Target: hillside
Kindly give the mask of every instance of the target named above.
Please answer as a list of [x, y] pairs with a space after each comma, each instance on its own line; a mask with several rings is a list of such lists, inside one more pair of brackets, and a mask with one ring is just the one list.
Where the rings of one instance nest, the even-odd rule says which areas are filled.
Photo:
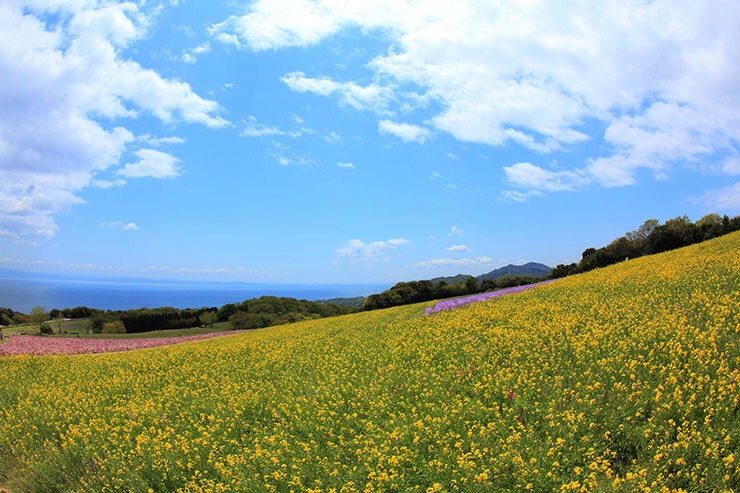
[[740, 491], [740, 422], [740, 232], [707, 242], [565, 278], [532, 290], [426, 316], [427, 303], [298, 323], [204, 341], [124, 353], [86, 356], [0, 357], [0, 465], [0, 482], [15, 491], [251, 491], [414, 491], [418, 492], [561, 491]]

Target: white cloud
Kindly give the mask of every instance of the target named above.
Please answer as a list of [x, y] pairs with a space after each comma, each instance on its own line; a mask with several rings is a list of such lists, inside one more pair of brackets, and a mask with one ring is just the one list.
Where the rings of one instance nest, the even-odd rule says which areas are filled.
[[166, 137], [153, 137], [149, 135], [145, 135], [138, 138], [140, 140], [148, 144], [156, 147], [166, 145], [171, 145], [182, 144], [186, 142], [186, 139], [179, 137], [174, 136]]
[[314, 159], [298, 153], [290, 146], [280, 142], [272, 141], [271, 143], [272, 149], [269, 154], [282, 166], [310, 166], [316, 163]]
[[551, 171], [541, 168], [530, 163], [519, 163], [503, 168], [509, 183], [515, 186], [540, 190], [551, 191], [573, 191], [587, 184], [589, 180], [583, 172], [561, 171]]
[[139, 227], [133, 222], [126, 223], [122, 221], [112, 221], [110, 222], [106, 222], [100, 223], [100, 227], [119, 229], [126, 231], [138, 231]]
[[91, 186], [103, 189], [107, 189], [111, 188], [126, 185], [127, 181], [119, 178], [114, 180], [106, 180], [96, 179], [91, 181]]
[[136, 266], [132, 265], [105, 265], [88, 263], [84, 264], [74, 263], [51, 262], [43, 260], [36, 260], [20, 258], [0, 257], [0, 265], [10, 268], [17, 268], [21, 265], [24, 270], [34, 271], [42, 268], [44, 273], [58, 271], [67, 272], [71, 271], [78, 272], [88, 272], [93, 271], [97, 272], [118, 273], [122, 272], [149, 275], [153, 273], [162, 273], [170, 275], [174, 273], [192, 275], [196, 277], [204, 276], [213, 277], [218, 280], [223, 280], [223, 275], [240, 276], [244, 275], [259, 276], [270, 276], [268, 271], [238, 267], [180, 267], [165, 265]]
[[390, 251], [396, 249], [401, 246], [409, 246], [413, 243], [407, 239], [399, 238], [382, 241], [377, 241], [367, 244], [358, 239], [349, 240], [344, 246], [337, 248], [336, 253], [341, 257], [353, 260], [376, 260], [381, 258]]
[[708, 191], [701, 196], [693, 199], [695, 203], [703, 204], [707, 209], [714, 212], [719, 211], [725, 211], [731, 213], [740, 212], [740, 182], [719, 189]]
[[244, 137], [267, 137], [286, 136], [294, 138], [300, 137], [307, 134], [311, 134], [315, 133], [311, 128], [307, 126], [302, 118], [296, 115], [292, 115], [293, 126], [294, 128], [290, 130], [283, 130], [277, 127], [272, 126], [268, 126], [258, 122], [256, 117], [249, 115], [244, 123], [244, 127], [240, 135]]
[[188, 51], [183, 52], [182, 56], [182, 60], [186, 62], [191, 64], [196, 62], [199, 55], [210, 52], [211, 48], [209, 43], [204, 43]]
[[354, 169], [357, 167], [351, 162], [337, 162], [337, 167], [345, 169]]
[[393, 96], [392, 89], [376, 84], [372, 84], [364, 86], [351, 82], [335, 82], [325, 77], [317, 78], [306, 77], [304, 73], [299, 71], [287, 74], [280, 79], [294, 92], [309, 92], [324, 96], [337, 95], [341, 102], [358, 110], [369, 110], [382, 113], [388, 105]]
[[446, 249], [450, 252], [470, 252], [472, 251], [468, 246], [464, 245], [453, 245], [449, 247]]
[[526, 192], [522, 192], [515, 190], [507, 190], [501, 192], [500, 197], [503, 201], [525, 202], [530, 198], [534, 196], [541, 196], [544, 194], [537, 190], [531, 190]]
[[270, 127], [260, 123], [258, 123], [255, 117], [250, 115], [245, 123], [244, 128], [240, 135], [247, 137], [257, 137], [272, 136], [285, 135], [285, 132], [276, 127]]
[[[363, 108], [380, 108], [388, 114], [403, 112], [411, 100], [435, 113], [423, 122], [462, 141], [496, 146], [515, 144], [540, 153], [575, 149], [588, 140], [603, 141], [602, 154], [540, 178], [543, 187], [504, 192], [522, 199], [537, 193], [579, 189], [592, 182], [605, 186], [622, 186], [636, 183], [640, 170], [649, 170], [657, 180], [668, 177], [675, 166], [687, 165], [703, 172], [737, 174], [737, 165], [715, 167], [728, 154], [736, 154], [740, 137], [740, 70], [736, 52], [740, 3], [721, 0], [665, 0], [626, 2], [611, 0], [562, 4], [545, 0], [489, 2], [485, 0], [449, 2], [318, 0], [257, 0], [246, 13], [213, 27], [214, 36], [243, 48], [261, 50], [314, 45], [344, 29], [355, 28], [385, 37], [388, 48], [366, 65], [375, 75], [372, 88], [384, 105], [356, 104]], [[283, 79], [293, 90], [338, 97], [346, 103], [352, 82], [338, 83], [324, 76], [308, 78], [296, 71]], [[421, 124], [406, 117], [409, 125]]]
[[427, 129], [413, 124], [392, 122], [388, 120], [381, 120], [379, 123], [379, 129], [381, 133], [391, 134], [396, 136], [407, 142], [416, 142], [423, 143], [432, 133]]
[[428, 267], [451, 266], [487, 265], [492, 264], [494, 259], [484, 256], [472, 259], [471, 258], [457, 259], [447, 259], [441, 258], [424, 261], [413, 264], [416, 267]]
[[[78, 193], [88, 186], [108, 187], [122, 184], [99, 178], [98, 174], [119, 163], [124, 151], [136, 149], [137, 138], [127, 125], [141, 114], [150, 114], [169, 124], [180, 122], [198, 123], [216, 128], [229, 123], [218, 115], [218, 103], [200, 97], [184, 82], [168, 79], [124, 56], [136, 41], [145, 36], [153, 13], [134, 3], [46, 2], [20, 0], [16, 2], [0, 2], [0, 171], [0, 236], [17, 242], [52, 237], [57, 229], [53, 216], [83, 202]], [[58, 20], [52, 28], [47, 29], [46, 23], [52, 18]]]
[[295, 46], [307, 46], [316, 42], [337, 31], [338, 27], [335, 20], [321, 4], [302, 0], [273, 0], [257, 2], [253, 4], [248, 14], [241, 16], [232, 16], [224, 22], [214, 25], [210, 28], [211, 32], [219, 41], [242, 48], [245, 42], [249, 48], [257, 51]]
[[457, 225], [453, 225], [450, 231], [447, 235], [448, 237], [457, 236], [461, 236], [464, 234], [464, 230], [458, 227]]
[[135, 152], [140, 161], [127, 164], [122, 168], [117, 171], [117, 175], [127, 178], [139, 178], [148, 177], [160, 179], [169, 179], [178, 177], [181, 172], [181, 168], [179, 159], [167, 153], [152, 149], [141, 149]]

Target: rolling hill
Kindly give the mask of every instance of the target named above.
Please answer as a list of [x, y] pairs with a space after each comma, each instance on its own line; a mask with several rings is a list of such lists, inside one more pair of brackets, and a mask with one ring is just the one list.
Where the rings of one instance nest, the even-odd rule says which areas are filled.
[[426, 303], [299, 323], [155, 349], [87, 356], [14, 356], [0, 358], [0, 483], [15, 491], [178, 491], [323, 492], [402, 491], [414, 492], [565, 491], [740, 491], [740, 438], [740, 232], [711, 241], [569, 277], [523, 292], [425, 316]]

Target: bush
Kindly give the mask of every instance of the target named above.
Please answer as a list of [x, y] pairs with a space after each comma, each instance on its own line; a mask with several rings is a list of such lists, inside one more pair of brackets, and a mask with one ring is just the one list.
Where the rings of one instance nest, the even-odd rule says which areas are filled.
[[103, 334], [125, 334], [126, 332], [124, 324], [122, 321], [114, 321], [112, 322], [108, 322], [103, 324], [102, 331]]
[[42, 335], [47, 334], [53, 334], [53, 330], [51, 325], [48, 323], [41, 323], [39, 327], [41, 336]]

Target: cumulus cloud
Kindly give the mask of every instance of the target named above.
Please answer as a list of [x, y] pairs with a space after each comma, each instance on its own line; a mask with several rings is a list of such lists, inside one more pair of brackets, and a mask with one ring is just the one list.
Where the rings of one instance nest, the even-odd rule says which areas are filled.
[[344, 246], [337, 248], [336, 252], [338, 256], [352, 260], [377, 260], [383, 258], [388, 252], [396, 249], [402, 246], [408, 246], [412, 245], [412, 241], [402, 238], [397, 238], [384, 241], [377, 241], [367, 244], [361, 240], [357, 239], [349, 240]]
[[464, 234], [464, 230], [457, 226], [458, 225], [453, 225], [447, 235], [449, 237], [457, 236], [461, 236]]
[[185, 82], [167, 79], [121, 54], [145, 35], [152, 13], [132, 2], [111, 3], [65, 2], [46, 3], [23, 0], [0, 3], [0, 179], [0, 236], [22, 242], [51, 237], [58, 230], [53, 216], [83, 202], [78, 193], [89, 185], [104, 188], [123, 184], [100, 176], [106, 169], [118, 165], [124, 153], [137, 147], [139, 140], [128, 126], [132, 120], [144, 114], [152, 115], [166, 123], [191, 122], [217, 128], [229, 123], [218, 115], [219, 107], [217, 102], [199, 97]]
[[181, 172], [181, 168], [179, 159], [167, 153], [152, 149], [141, 149], [135, 152], [139, 160], [135, 162], [126, 164], [125, 166], [117, 171], [117, 174], [126, 178], [141, 178], [148, 177], [160, 179], [166, 179], [178, 177]]
[[429, 267], [452, 266], [486, 265], [493, 263], [493, 259], [485, 256], [475, 258], [453, 259], [438, 258], [420, 262], [414, 264], [415, 267]]
[[379, 123], [379, 129], [381, 133], [390, 134], [400, 138], [405, 141], [410, 142], [416, 142], [423, 143], [432, 134], [429, 130], [423, 127], [414, 124], [393, 122], [388, 120], [381, 120]]
[[[364, 88], [375, 94], [373, 105], [359, 97], [352, 106], [381, 108], [387, 114], [404, 113], [410, 99], [427, 109], [423, 123], [405, 117], [407, 128], [395, 127], [394, 134], [412, 141], [432, 136], [419, 131], [424, 123], [461, 141], [496, 146], [513, 144], [540, 153], [581, 149], [586, 141], [597, 140], [598, 153], [557, 171], [512, 165], [507, 173], [514, 188], [501, 195], [521, 201], [541, 193], [577, 190], [591, 183], [609, 187], [635, 184], [644, 169], [658, 179], [667, 178], [675, 166], [689, 166], [703, 172], [737, 174], [736, 158], [724, 167], [713, 164], [737, 156], [740, 127], [740, 67], [737, 61], [739, 3], [720, 0], [666, 0], [626, 2], [615, 0], [561, 4], [545, 0], [488, 2], [484, 0], [449, 2], [318, 0], [258, 0], [241, 16], [234, 16], [211, 28], [216, 38], [244, 49], [263, 50], [315, 45], [345, 29], [357, 28], [385, 37], [388, 48], [365, 65], [375, 74], [374, 83]], [[308, 77], [300, 71], [285, 75], [283, 81], [294, 90], [338, 98], [346, 104], [358, 83], [335, 81], [323, 75]]]

